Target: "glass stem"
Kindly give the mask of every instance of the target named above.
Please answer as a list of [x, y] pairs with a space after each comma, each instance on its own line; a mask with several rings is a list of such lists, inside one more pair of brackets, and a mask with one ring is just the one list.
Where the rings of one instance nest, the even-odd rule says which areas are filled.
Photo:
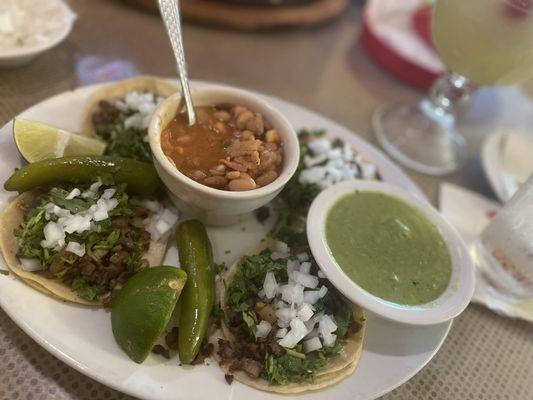
[[466, 78], [453, 72], [449, 71], [435, 81], [429, 91], [428, 97], [422, 100], [420, 104], [420, 108], [426, 115], [434, 120], [438, 123], [443, 125], [450, 126], [455, 123], [455, 111], [458, 106], [469, 98], [471, 93], [475, 90], [475, 86]]

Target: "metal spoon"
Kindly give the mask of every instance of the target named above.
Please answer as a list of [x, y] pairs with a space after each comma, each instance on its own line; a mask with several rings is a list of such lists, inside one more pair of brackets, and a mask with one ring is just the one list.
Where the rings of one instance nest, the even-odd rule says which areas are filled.
[[195, 125], [196, 119], [188, 81], [187, 71], [183, 46], [183, 42], [181, 30], [181, 24], [178, 0], [158, 0], [159, 7], [171, 44], [174, 56], [177, 64], [183, 98], [184, 96], [189, 125], [190, 126]]

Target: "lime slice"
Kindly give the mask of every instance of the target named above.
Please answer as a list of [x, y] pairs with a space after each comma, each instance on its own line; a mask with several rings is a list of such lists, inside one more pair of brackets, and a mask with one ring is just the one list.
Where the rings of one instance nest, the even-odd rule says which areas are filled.
[[85, 155], [102, 155], [106, 149], [106, 144], [100, 140], [71, 133], [40, 122], [21, 119], [15, 119], [13, 129], [15, 142], [22, 156], [30, 163], [46, 159], [68, 156]]
[[160, 266], [158, 267], [146, 268], [137, 273], [124, 284], [113, 300], [111, 315], [112, 329], [115, 340], [131, 359], [138, 363], [143, 362], [149, 354], [159, 336], [162, 334], [172, 314], [187, 278], [186, 274], [183, 270], [169, 266]]

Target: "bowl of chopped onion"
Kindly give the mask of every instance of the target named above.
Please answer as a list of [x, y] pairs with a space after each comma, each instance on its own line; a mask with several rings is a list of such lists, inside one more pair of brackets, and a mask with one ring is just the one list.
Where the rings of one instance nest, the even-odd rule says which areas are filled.
[[61, 43], [70, 33], [76, 16], [63, 0], [17, 0], [0, 2], [0, 68], [12, 68], [22, 66], [34, 60], [37, 56]]

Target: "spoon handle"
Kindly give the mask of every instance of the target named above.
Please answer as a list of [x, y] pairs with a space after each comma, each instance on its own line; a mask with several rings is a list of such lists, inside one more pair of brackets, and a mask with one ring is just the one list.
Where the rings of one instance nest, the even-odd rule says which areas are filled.
[[180, 15], [178, 4], [178, 0], [158, 0], [160, 11], [168, 34], [175, 59], [177, 64], [180, 81], [181, 84], [182, 94], [185, 100], [189, 125], [194, 125], [196, 121], [188, 80], [187, 70], [183, 46]]

